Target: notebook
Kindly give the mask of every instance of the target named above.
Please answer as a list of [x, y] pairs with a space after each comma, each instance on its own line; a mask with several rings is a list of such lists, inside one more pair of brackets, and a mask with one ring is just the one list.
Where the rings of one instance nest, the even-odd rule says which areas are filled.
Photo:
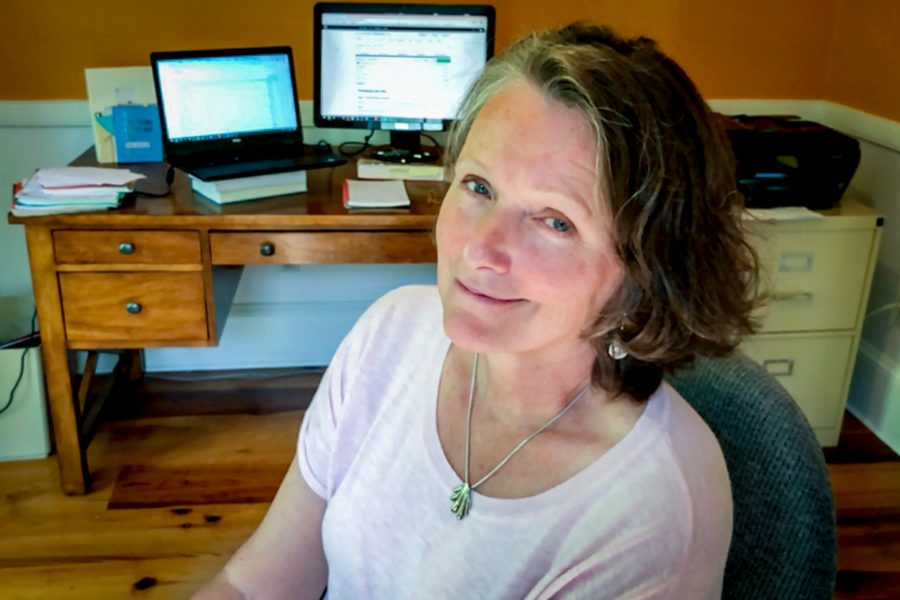
[[326, 148], [304, 145], [297, 98], [291, 47], [268, 47], [152, 53], [150, 57], [160, 117], [165, 158], [171, 164], [202, 180], [207, 181], [333, 166], [345, 163], [345, 159]]

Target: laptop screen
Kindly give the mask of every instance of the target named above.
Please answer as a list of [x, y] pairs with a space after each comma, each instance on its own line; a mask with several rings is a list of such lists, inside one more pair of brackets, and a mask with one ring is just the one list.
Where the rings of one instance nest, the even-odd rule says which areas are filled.
[[292, 61], [288, 50], [269, 49], [273, 52], [217, 55], [208, 51], [192, 57], [190, 53], [154, 57], [154, 68], [165, 136], [170, 143], [196, 142], [226, 140], [247, 135], [288, 133], [297, 131], [299, 126], [293, 79]]

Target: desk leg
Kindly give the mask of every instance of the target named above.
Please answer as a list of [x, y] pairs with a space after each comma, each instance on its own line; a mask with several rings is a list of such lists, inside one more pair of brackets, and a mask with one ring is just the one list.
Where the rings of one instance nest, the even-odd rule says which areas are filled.
[[55, 266], [51, 233], [48, 227], [29, 226], [25, 228], [30, 260], [32, 280], [39, 321], [42, 347], [43, 364], [63, 491], [69, 495], [84, 494], [88, 491], [90, 482], [85, 447], [82, 436], [80, 412], [73, 391], [60, 295]]

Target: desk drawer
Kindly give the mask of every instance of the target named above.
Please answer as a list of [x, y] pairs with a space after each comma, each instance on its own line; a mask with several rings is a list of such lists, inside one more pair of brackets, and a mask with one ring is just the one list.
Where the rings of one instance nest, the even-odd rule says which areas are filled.
[[867, 269], [874, 231], [868, 230], [851, 231], [781, 232], [770, 238], [769, 243], [757, 247], [761, 259], [764, 283], [770, 294], [769, 304], [763, 311], [763, 332], [819, 331], [855, 328], [859, 314]]
[[208, 339], [207, 318], [202, 274], [198, 272], [161, 273], [157, 272], [125, 273], [60, 273], [59, 277], [67, 338], [71, 341], [121, 342], [134, 341], [201, 341]]
[[212, 263], [216, 265], [337, 263], [434, 262], [437, 256], [430, 232], [392, 232], [336, 231], [332, 232], [248, 232], [244, 233], [210, 232]]
[[112, 231], [58, 230], [53, 232], [55, 258], [57, 263], [66, 264], [199, 264], [201, 260], [200, 239], [197, 231]]

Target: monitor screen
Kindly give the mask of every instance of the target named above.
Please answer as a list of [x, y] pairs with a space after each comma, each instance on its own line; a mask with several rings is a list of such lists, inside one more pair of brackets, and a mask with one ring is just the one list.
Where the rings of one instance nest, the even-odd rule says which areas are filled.
[[444, 131], [456, 116], [461, 102], [471, 84], [493, 52], [494, 8], [487, 6], [463, 6], [376, 4], [345, 4], [319, 3], [315, 10], [315, 123], [321, 127], [352, 127], [414, 133]]
[[163, 58], [153, 61], [167, 140], [174, 143], [232, 138], [246, 135], [297, 131], [298, 119], [293, 81], [293, 71], [289, 53], [283, 52], [216, 55], [210, 52], [206, 55]]

